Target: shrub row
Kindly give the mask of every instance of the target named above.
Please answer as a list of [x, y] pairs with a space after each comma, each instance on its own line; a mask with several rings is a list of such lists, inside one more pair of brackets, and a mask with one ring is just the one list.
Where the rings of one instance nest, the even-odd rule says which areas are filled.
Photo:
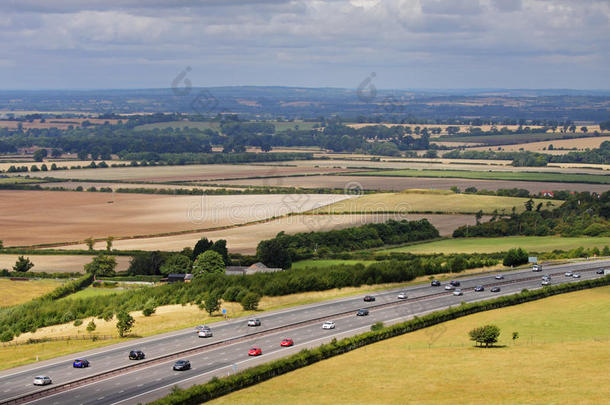
[[42, 278], [47, 279], [70, 278], [77, 278], [82, 276], [82, 273], [76, 272], [55, 273], [39, 272], [23, 272], [11, 271], [7, 269], [2, 269], [0, 272], [0, 277], [11, 277], [30, 278], [35, 279]]
[[[147, 304], [152, 302], [156, 306], [176, 304], [198, 304], [205, 300], [208, 293], [212, 293], [216, 296], [239, 300], [249, 292], [255, 292], [260, 295], [277, 296], [302, 292], [327, 290], [332, 288], [355, 287], [365, 284], [374, 284], [410, 281], [419, 276], [435, 274], [452, 271], [460, 271], [479, 264], [476, 260], [470, 261], [468, 255], [458, 255], [447, 257], [439, 255], [435, 257], [415, 257], [410, 260], [377, 262], [365, 267], [361, 264], [351, 265], [339, 265], [322, 268], [306, 268], [273, 273], [264, 273], [245, 276], [228, 276], [224, 274], [207, 274], [199, 276], [190, 283], [176, 283], [155, 287], [137, 289], [118, 294], [80, 298], [68, 298], [51, 302], [44, 302], [37, 300], [6, 308], [0, 308], [0, 335], [11, 336], [34, 331], [38, 328], [90, 317], [99, 317], [103, 319], [111, 319], [117, 312], [143, 310]], [[236, 287], [231, 294], [226, 294], [231, 287]]]
[[554, 286], [532, 291], [525, 291], [512, 295], [480, 302], [465, 304], [439, 311], [401, 323], [375, 331], [368, 332], [338, 341], [334, 340], [313, 349], [305, 349], [294, 355], [257, 366], [227, 377], [220, 378], [214, 378], [204, 385], [196, 385], [185, 390], [178, 389], [167, 396], [151, 403], [155, 405], [199, 404], [292, 371], [382, 340], [401, 335], [444, 322], [475, 313], [519, 304], [544, 298], [558, 294], [601, 286], [610, 285], [610, 275], [604, 278]]

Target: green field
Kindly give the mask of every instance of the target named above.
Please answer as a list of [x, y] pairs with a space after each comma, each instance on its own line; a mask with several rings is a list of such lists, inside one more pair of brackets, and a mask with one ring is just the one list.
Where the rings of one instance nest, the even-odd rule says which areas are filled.
[[[505, 197], [471, 194], [458, 194], [448, 191], [428, 192], [419, 190], [410, 190], [399, 193], [383, 193], [369, 194], [359, 197], [340, 201], [313, 211], [314, 213], [327, 214], [367, 213], [376, 212], [402, 212], [407, 213], [411, 212], [449, 214], [474, 214], [480, 210], [485, 214], [492, 214], [495, 209], [499, 213], [510, 214], [514, 206], [517, 212], [524, 211], [527, 198], [513, 197]], [[548, 203], [559, 206], [561, 201], [534, 199], [535, 206], [542, 202], [545, 208]]]
[[[214, 405], [243, 404], [255, 405], [268, 403], [302, 405], [366, 404], [523, 404], [599, 404], [608, 402], [610, 387], [607, 382], [610, 369], [610, 286], [570, 293], [537, 301], [469, 316], [364, 347], [273, 379], [209, 402]], [[491, 323], [501, 328], [499, 347], [490, 349], [475, 348], [467, 335], [470, 329]], [[519, 338], [513, 342], [511, 332], [519, 332]]]
[[[173, 128], [177, 129], [192, 128], [203, 130], [208, 129], [219, 130], [220, 126], [218, 122], [202, 122], [180, 121], [172, 121], [168, 122], [164, 122], [151, 124], [146, 124], [135, 127], [136, 130], [147, 130], [158, 129]], [[300, 130], [311, 130], [316, 123], [314, 122], [304, 122], [300, 121], [288, 122], [280, 122], [274, 121], [269, 123], [275, 124], [276, 132], [280, 132], [289, 129], [295, 129], [295, 125]]]
[[95, 288], [90, 286], [82, 290], [61, 299], [66, 299], [87, 298], [97, 296], [107, 295], [114, 294], [120, 294], [125, 292], [133, 288], [146, 288], [144, 287], [136, 286], [125, 288]]
[[605, 246], [610, 244], [610, 237], [581, 237], [567, 238], [555, 236], [512, 236], [510, 237], [484, 238], [463, 238], [449, 239], [412, 245], [408, 246], [385, 250], [382, 252], [407, 252], [415, 254], [449, 253], [488, 253], [506, 251], [512, 248], [520, 247], [530, 252], [543, 252], [557, 250], [569, 250], [580, 247], [589, 248], [597, 247], [601, 249]]
[[525, 172], [487, 171], [433, 170], [422, 169], [424, 170], [403, 169], [405, 170], [385, 170], [366, 172], [361, 172], [351, 175], [366, 176], [410, 177], [451, 178], [494, 180], [529, 181], [546, 182], [583, 183], [600, 184], [610, 184], [610, 176], [606, 175], [584, 174], [573, 173]]
[[352, 265], [360, 263], [367, 265], [375, 262], [376, 261], [354, 260], [327, 259], [319, 260], [310, 259], [308, 260], [303, 260], [296, 262], [292, 263], [291, 269], [301, 269], [309, 267], [316, 267], [320, 268], [343, 264], [346, 265]]
[[219, 130], [219, 122], [201, 122], [179, 121], [170, 121], [168, 122], [164, 122], [149, 124], [140, 125], [134, 128], [136, 130], [144, 130], [163, 129], [170, 128], [179, 129], [190, 128], [194, 128], [202, 130], [208, 129]]
[[39, 183], [44, 181], [40, 179], [25, 178], [21, 177], [20, 177], [0, 177], [0, 184], [24, 184]]
[[515, 144], [536, 142], [545, 141], [552, 141], [566, 139], [575, 139], [589, 136], [593, 136], [590, 134], [554, 133], [527, 133], [523, 134], [504, 134], [498, 135], [466, 136], [443, 136], [436, 139], [440, 141], [459, 142], [476, 143], [485, 144], [490, 146], [494, 146]]

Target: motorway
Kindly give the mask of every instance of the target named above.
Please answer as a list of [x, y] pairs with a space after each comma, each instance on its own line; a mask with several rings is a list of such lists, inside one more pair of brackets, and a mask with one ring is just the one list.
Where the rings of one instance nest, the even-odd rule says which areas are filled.
[[[19, 403], [46, 404], [131, 404], [145, 403], [166, 395], [175, 384], [184, 388], [207, 381], [214, 376], [221, 376], [299, 351], [304, 348], [317, 346], [334, 338], [340, 338], [370, 330], [370, 325], [378, 321], [388, 324], [407, 320], [418, 315], [466, 302], [472, 302], [531, 289], [541, 288], [541, 275], [553, 273], [552, 284], [571, 282], [600, 277], [594, 270], [610, 266], [610, 260], [554, 266], [545, 266], [542, 272], [533, 272], [529, 269], [501, 273], [505, 278], [499, 281], [494, 278], [497, 273], [455, 278], [461, 282], [462, 296], [454, 296], [451, 291], [444, 290], [445, 283], [440, 287], [432, 287], [428, 284], [384, 291], [375, 293], [376, 302], [363, 303], [363, 295], [264, 313], [257, 317], [262, 321], [261, 327], [247, 327], [245, 318], [235, 319], [210, 324], [214, 333], [213, 338], [199, 338], [193, 328], [136, 340], [7, 370], [0, 372], [0, 403], [86, 377], [93, 376], [129, 365], [138, 366], [118, 373], [33, 400], [24, 400]], [[49, 375], [53, 380], [53, 384], [45, 387], [33, 387], [32, 380], [35, 375]], [[172, 371], [172, 364], [179, 358], [189, 359], [193, 369], [186, 371]], [[72, 360], [80, 357], [88, 359], [91, 365], [88, 369], [72, 369]], [[146, 352], [146, 360], [132, 361], [126, 357], [132, 348]], [[247, 352], [251, 346], [260, 346], [263, 352], [262, 356], [249, 358]], [[294, 339], [296, 346], [281, 349], [280, 342], [285, 336]], [[336, 322], [336, 330], [322, 330], [321, 324], [328, 318]], [[581, 279], [565, 278], [564, 271], [575, 271], [581, 274]], [[370, 308], [370, 315], [358, 317], [354, 314], [360, 308]], [[191, 349], [189, 355], [154, 359]], [[399, 291], [407, 291], [408, 299], [399, 301], [396, 297]], [[473, 292], [474, 285], [485, 285], [485, 292]], [[500, 293], [490, 293], [490, 286], [501, 286]]]

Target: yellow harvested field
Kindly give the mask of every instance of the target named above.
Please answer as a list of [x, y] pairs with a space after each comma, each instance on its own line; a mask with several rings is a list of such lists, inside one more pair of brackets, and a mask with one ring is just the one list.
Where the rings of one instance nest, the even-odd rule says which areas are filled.
[[[200, 238], [205, 237], [211, 240], [225, 239], [230, 253], [255, 254], [258, 243], [262, 240], [274, 238], [281, 231], [291, 234], [300, 232], [325, 231], [372, 223], [385, 222], [390, 219], [403, 220], [401, 219], [414, 220], [426, 218], [440, 231], [441, 235], [450, 235], [457, 227], [468, 224], [472, 226], [475, 222], [474, 216], [468, 215], [407, 214], [367, 214], [345, 215], [296, 215], [272, 220], [268, 222], [236, 227], [223, 230], [183, 234], [173, 236], [118, 240], [113, 243], [114, 248], [121, 250], [128, 250], [135, 249], [151, 251], [158, 250], [179, 251], [188, 246], [192, 247]], [[86, 245], [82, 245], [58, 247], [57, 249], [85, 249]]]
[[[156, 182], [217, 180], [231, 178], [239, 178], [259, 176], [263, 177], [285, 175], [330, 173], [345, 172], [341, 169], [306, 167], [296, 167], [292, 164], [284, 166], [246, 165], [229, 165], [212, 164], [208, 165], [196, 165], [141, 167], [128, 167], [97, 169], [79, 169], [53, 172], [53, 177], [60, 179], [103, 180], [115, 181], [122, 180]], [[44, 177], [49, 176], [48, 172], [28, 173], [33, 177]]]
[[0, 193], [0, 210], [3, 216], [3, 240], [5, 246], [26, 246], [61, 242], [82, 241], [87, 237], [104, 238], [108, 236], [121, 237], [140, 235], [158, 235], [163, 233], [231, 226], [296, 212], [302, 212], [351, 197], [344, 195], [304, 195], [244, 195], [210, 196], [179, 196], [67, 192], [6, 190]]
[[[464, 194], [456, 194], [449, 192], [442, 194], [426, 192], [403, 192], [399, 193], [382, 193], [365, 195], [345, 201], [338, 202], [328, 206], [313, 211], [319, 213], [347, 213], [370, 212], [426, 212], [456, 214], [476, 213], [480, 210], [485, 214], [491, 214], [495, 209], [499, 213], [510, 214], [513, 207], [519, 212], [524, 211], [524, 203], [529, 199], [525, 198]], [[548, 203], [558, 207], [561, 202], [541, 199], [534, 199], [534, 204], [542, 203], [545, 207]]]
[[[602, 193], [608, 190], [608, 185], [602, 184], [542, 182], [503, 180], [489, 180], [446, 178], [416, 177], [366, 176], [345, 176], [335, 175], [333, 176], [318, 176], [282, 177], [273, 179], [276, 184], [286, 187], [316, 188], [323, 187], [345, 189], [353, 186], [360, 187], [365, 190], [392, 191], [400, 191], [413, 188], [443, 189], [448, 191], [453, 185], [463, 190], [469, 187], [475, 187], [479, 190], [492, 190], [518, 188], [525, 189], [534, 194], [544, 190], [558, 190], [585, 191]], [[259, 186], [264, 185], [264, 179], [245, 179], [239, 180], [222, 181], [222, 184], [229, 186]], [[599, 169], [595, 173], [600, 174]]]
[[10, 306], [20, 304], [31, 300], [49, 292], [60, 286], [64, 281], [60, 281], [53, 279], [49, 279], [20, 281], [2, 278], [0, 281], [0, 307]]
[[[94, 256], [82, 255], [22, 255], [0, 254], [0, 269], [11, 269], [19, 256], [23, 256], [29, 258], [34, 265], [30, 272], [45, 272], [49, 273], [70, 272], [83, 272], [84, 265], [91, 262]], [[115, 256], [117, 263], [116, 271], [122, 271], [127, 270], [131, 258], [127, 256]], [[97, 247], [103, 248], [102, 243]]]
[[[65, 167], [69, 168], [73, 166], [88, 166], [91, 162], [91, 160], [85, 161], [76, 160], [72, 161], [62, 160], [46, 159], [42, 162], [36, 162], [32, 160], [25, 161], [21, 161], [17, 163], [6, 163], [4, 162], [0, 163], [0, 171], [6, 171], [12, 166], [27, 166], [29, 169], [33, 164], [40, 168], [42, 164], [45, 164], [49, 169], [54, 162], [57, 167]], [[71, 172], [70, 170], [62, 171], [49, 171], [45, 172], [41, 172], [27, 173], [32, 176], [45, 177], [50, 177], [63, 176], [67, 173]], [[115, 160], [109, 161], [105, 161], [108, 165], [116, 163], [117, 164], [128, 164], [129, 162]], [[96, 164], [102, 163], [102, 160], [95, 160]], [[91, 170], [90, 168], [85, 170]]]
[[[509, 145], [501, 145], [502, 151], [517, 151], [521, 150], [544, 153], [551, 154], [565, 154], [574, 151], [582, 151], [589, 149], [599, 148], [600, 144], [606, 141], [610, 141], [610, 136], [602, 136], [598, 137], [592, 137], [572, 139], [561, 139], [549, 141], [525, 143]], [[491, 148], [487, 146], [468, 148], [468, 150], [489, 150], [498, 151], [498, 147]], [[553, 145], [553, 150], [549, 150], [549, 145]]]
[[[193, 190], [191, 189], [206, 190], [215, 190], [221, 187], [209, 186], [203, 186], [187, 184], [183, 185], [171, 184], [145, 183], [112, 183], [106, 182], [70, 181], [60, 181], [62, 182], [38, 183], [42, 187], [62, 187], [66, 189], [74, 190], [78, 187], [82, 187], [84, 191], [92, 187], [99, 189], [102, 187], [110, 188], [114, 190], [121, 189], [132, 189], [136, 188], [140, 189], [168, 189], [172, 190], [179, 189]], [[235, 190], [242, 190], [239, 188], [226, 188], [224, 189]]]
[[[214, 405], [244, 404], [255, 405], [271, 404], [318, 405], [351, 404], [471, 404], [476, 405], [499, 404], [548, 404], [567, 405], [578, 404], [595, 405], [608, 403], [610, 388], [607, 382], [610, 371], [610, 286], [560, 295], [541, 300], [464, 317], [363, 347], [291, 372], [209, 402]], [[470, 329], [493, 323], [500, 328], [499, 345], [493, 348], [476, 348], [467, 336]], [[518, 332], [518, 340], [512, 340], [512, 332]]]

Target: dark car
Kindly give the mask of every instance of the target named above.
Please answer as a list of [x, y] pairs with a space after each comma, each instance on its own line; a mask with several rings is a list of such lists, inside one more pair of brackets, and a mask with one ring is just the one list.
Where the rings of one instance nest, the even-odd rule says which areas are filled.
[[489, 290], [492, 292], [499, 292], [501, 291], [500, 287], [493, 287]]
[[484, 287], [480, 285], [476, 286], [475, 286], [474, 290], [475, 292], [479, 292], [484, 291]]
[[145, 358], [145, 353], [139, 350], [131, 350], [129, 354], [129, 359], [134, 360], [141, 360]]
[[373, 302], [377, 299], [375, 297], [368, 295], [364, 297], [364, 301], [367, 302]]
[[604, 273], [604, 269], [600, 269], [596, 271], [596, 275], [597, 274], [603, 275]]
[[441, 282], [438, 280], [432, 280], [431, 282], [431, 286], [437, 287], [435, 286], [441, 286]]
[[356, 315], [359, 316], [365, 316], [369, 315], [369, 311], [366, 309], [360, 309], [358, 310]]
[[189, 370], [191, 367], [191, 365], [189, 361], [187, 360], [179, 360], [174, 364], [173, 369], [173, 370], [180, 371]]
[[90, 364], [88, 360], [84, 359], [77, 359], [73, 361], [73, 367], [76, 368], [84, 368], [89, 367]]
[[456, 287], [460, 286], [460, 282], [455, 280], [451, 280], [453, 281], [450, 281], [450, 285], [452, 285], [452, 286]]

